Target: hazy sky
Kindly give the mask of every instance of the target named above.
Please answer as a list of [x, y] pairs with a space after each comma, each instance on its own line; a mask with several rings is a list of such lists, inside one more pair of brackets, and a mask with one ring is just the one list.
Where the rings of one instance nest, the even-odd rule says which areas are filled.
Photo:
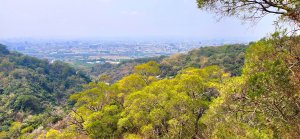
[[233, 18], [226, 18], [218, 23], [215, 15], [197, 9], [196, 0], [0, 0], [0, 38], [47, 38], [51, 39], [56, 38], [85, 38], [126, 37], [130, 38], [153, 37], [197, 38], [204, 39], [258, 39], [264, 36], [269, 32], [273, 30], [271, 18], [263, 19], [260, 23], [253, 27], [241, 24], [241, 21]]

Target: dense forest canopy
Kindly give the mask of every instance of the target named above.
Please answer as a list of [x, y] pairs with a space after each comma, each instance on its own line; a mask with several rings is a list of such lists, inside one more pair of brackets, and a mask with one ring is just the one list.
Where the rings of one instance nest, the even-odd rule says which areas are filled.
[[[186, 54], [178, 54], [155, 61], [145, 60], [143, 64], [135, 65], [128, 74], [112, 84], [108, 84], [109, 76], [102, 76], [98, 79], [84, 86], [83, 91], [73, 94], [81, 89], [79, 85], [89, 81], [86, 76], [61, 62], [50, 64], [46, 61], [22, 55], [14, 52], [10, 52], [1, 45], [1, 60], [0, 64], [1, 74], [1, 127], [0, 138], [124, 138], [268, 138], [296, 138], [300, 136], [300, 94], [300, 61], [299, 36], [286, 36], [282, 33], [276, 32], [271, 36], [250, 44], [250, 46], [240, 45], [228, 45], [220, 47], [206, 47], [193, 50]], [[65, 100], [72, 93], [68, 101], [68, 107]], [[45, 116], [49, 120], [44, 120]]]
[[[64, 109], [68, 96], [81, 90], [80, 85], [90, 82], [90, 79], [84, 74], [79, 72], [62, 62], [56, 62], [52, 64], [45, 60], [41, 60], [28, 56], [23, 55], [16, 52], [9, 52], [4, 45], [0, 45], [0, 131], [7, 131], [14, 121], [26, 122], [28, 127], [33, 128], [58, 120], [62, 115], [48, 113], [57, 109]], [[36, 121], [35, 125], [32, 125], [28, 120]], [[45, 117], [49, 117], [48, 121], [43, 121]]]
[[[174, 77], [158, 77], [162, 74], [161, 65], [153, 60], [133, 67], [132, 73], [112, 84], [106, 84], [107, 77], [102, 77], [98, 80], [85, 85], [84, 90], [70, 96], [69, 102], [73, 107], [70, 114], [66, 115], [60, 120], [43, 129], [39, 128], [28, 130], [24, 123], [14, 122], [8, 131], [2, 132], [3, 136], [15, 135], [21, 138], [124, 138], [130, 139], [135, 138], [295, 138], [299, 137], [300, 121], [300, 91], [299, 81], [300, 77], [298, 37], [290, 37], [284, 36], [280, 33], [276, 33], [271, 36], [251, 44], [246, 50], [244, 64], [241, 75], [232, 77], [224, 68], [217, 65], [209, 66], [191, 67], [187, 66], [179, 70]], [[166, 59], [171, 62], [172, 57]], [[208, 47], [204, 49], [216, 49]], [[206, 56], [211, 54], [202, 54]]]
[[[25, 136], [34, 131], [40, 130], [44, 131], [43, 126], [48, 127], [52, 127], [59, 123], [71, 122], [69, 118], [73, 116], [67, 115], [68, 109], [77, 105], [76, 101], [72, 95], [70, 102], [65, 102], [69, 95], [82, 89], [81, 84], [85, 84], [91, 80], [81, 72], [74, 69], [64, 63], [58, 61], [51, 64], [46, 60], [41, 60], [14, 52], [10, 52], [1, 44], [1, 60], [0, 64], [1, 74], [0, 86], [1, 96], [1, 104], [4, 104], [1, 108], [1, 132], [0, 137], [12, 137]], [[225, 69], [225, 71], [232, 73], [233, 76], [240, 75], [242, 66], [244, 61], [244, 52], [248, 45], [227, 45], [218, 47], [206, 47], [193, 50], [185, 54], [174, 55], [170, 57], [163, 57], [139, 59], [133, 60], [116, 65], [111, 65], [107, 68], [104, 68], [108, 65], [101, 65], [97, 70], [95, 66], [91, 70], [110, 71], [108, 75], [105, 71], [95, 81], [95, 85], [90, 84], [84, 87], [85, 90], [95, 86], [98, 83], [110, 88], [112, 88], [104, 82], [112, 81], [112, 77], [116, 76], [118, 78], [113, 80], [118, 87], [114, 87], [113, 91], [128, 92], [133, 92], [141, 89], [160, 79], [168, 77], [169, 78], [181, 74], [181, 70], [190, 67], [198, 68], [213, 65], [218, 65]], [[212, 97], [216, 97], [218, 93], [215, 89]], [[85, 97], [81, 95], [78, 99], [82, 97], [84, 101], [87, 101]], [[125, 74], [117, 75], [123, 70]], [[46, 117], [49, 117], [48, 120], [42, 120]], [[98, 99], [94, 95], [93, 98]], [[141, 63], [148, 62], [144, 64]]]

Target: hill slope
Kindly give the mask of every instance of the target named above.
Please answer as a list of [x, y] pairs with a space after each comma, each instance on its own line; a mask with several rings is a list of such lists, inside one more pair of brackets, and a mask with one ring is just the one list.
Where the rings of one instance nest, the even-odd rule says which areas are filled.
[[[299, 138], [300, 120], [299, 75], [299, 37], [286, 39], [278, 38], [263, 39], [250, 45], [246, 52], [242, 75], [232, 77], [218, 66], [205, 66], [205, 62], [199, 65], [205, 68], [198, 68], [190, 67], [180, 70], [173, 78], [157, 78], [161, 71], [158, 63], [151, 61], [134, 67], [133, 73], [110, 85], [101, 80], [96, 82], [89, 83], [84, 91], [71, 95], [70, 100], [74, 105], [72, 112], [57, 124], [44, 130], [37, 130], [20, 135], [29, 138], [120, 138], [130, 139], [135, 138], [139, 139], [146, 138], [256, 138], [262, 139], [283, 138]], [[201, 51], [193, 51], [198, 53], [182, 56], [177, 60], [182, 60], [186, 64], [196, 60], [188, 60], [181, 57], [192, 57], [201, 53]], [[227, 66], [220, 60], [223, 66], [228, 69], [232, 66]], [[207, 61], [212, 58], [208, 55]], [[219, 53], [220, 59], [223, 54]]]
[[111, 78], [111, 84], [118, 80], [127, 75], [133, 73], [134, 66], [150, 61], [154, 61], [158, 62], [161, 66], [160, 68], [162, 72], [161, 77], [171, 76], [175, 76], [179, 70], [189, 67], [194, 67], [199, 68], [213, 65], [217, 65], [223, 68], [227, 72], [231, 73], [232, 76], [236, 76], [241, 75], [241, 70], [243, 66], [244, 60], [244, 56], [246, 49], [249, 45], [236, 44], [228, 45], [214, 47], [204, 47], [196, 49], [190, 51], [186, 54], [175, 54], [169, 57], [164, 56], [160, 57], [147, 58], [131, 60], [129, 61], [123, 62], [117, 65], [108, 64], [108, 63], [104, 64], [100, 64], [96, 65], [86, 71], [92, 76], [107, 75]]
[[37, 119], [31, 121], [34, 128], [43, 123], [48, 123], [42, 118], [45, 116], [51, 121], [54, 114], [48, 116], [45, 112], [53, 111], [54, 107], [60, 109], [65, 105], [66, 99], [69, 95], [81, 90], [80, 85], [88, 83], [90, 79], [82, 73], [77, 71], [69, 66], [62, 62], [55, 62], [51, 64], [46, 60], [41, 60], [28, 56], [23, 55], [19, 53], [9, 51], [2, 45], [0, 45], [0, 131], [6, 130], [15, 121], [24, 121], [29, 120], [28, 117], [39, 115]]

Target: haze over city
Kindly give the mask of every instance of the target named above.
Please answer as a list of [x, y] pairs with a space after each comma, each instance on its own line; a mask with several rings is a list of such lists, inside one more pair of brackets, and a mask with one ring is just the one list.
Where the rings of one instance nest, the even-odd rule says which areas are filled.
[[216, 15], [199, 10], [194, 0], [125, 0], [67, 0], [28, 0], [24, 1], [14, 0], [0, 0], [0, 18], [1, 22], [0, 29], [0, 39], [24, 38], [45, 39], [135, 39], [171, 39], [192, 39], [196, 40], [209, 39], [224, 39], [245, 40], [250, 41], [260, 39], [273, 30], [272, 21], [273, 17], [266, 17], [255, 25], [247, 24], [243, 24], [240, 20], [233, 18], [225, 18], [218, 22]]

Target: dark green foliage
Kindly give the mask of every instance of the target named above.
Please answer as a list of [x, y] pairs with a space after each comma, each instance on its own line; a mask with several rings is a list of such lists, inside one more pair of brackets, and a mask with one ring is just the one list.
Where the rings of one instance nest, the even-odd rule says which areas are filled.
[[4, 45], [0, 44], [0, 57], [1, 55], [5, 55], [9, 54], [9, 52]]
[[[90, 82], [89, 78], [81, 72], [79, 72], [65, 63], [57, 61], [51, 64], [46, 60], [41, 60], [33, 57], [27, 56], [14, 52], [10, 52], [2, 45], [0, 45], [0, 131], [8, 130], [8, 126], [11, 126], [12, 122], [16, 120], [21, 121], [26, 120], [29, 115], [44, 114], [48, 111], [52, 111], [54, 107], [58, 107], [63, 108], [68, 97], [70, 95], [81, 90], [81, 85]], [[33, 127], [38, 127], [39, 124], [46, 122], [46, 120], [41, 120], [41, 122], [32, 122], [38, 125]], [[51, 120], [51, 115], [47, 117]]]
[[17, 111], [18, 110], [31, 112], [29, 111], [38, 112], [42, 111], [42, 107], [40, 103], [40, 101], [37, 97], [30, 95], [20, 95], [20, 97], [19, 95], [13, 103], [12, 106], [13, 109]]
[[235, 44], [237, 45], [227, 45], [216, 47], [205, 47], [197, 49], [191, 51], [186, 54], [177, 54], [165, 59], [161, 62], [162, 66], [162, 70], [164, 74], [164, 76], [172, 76], [176, 75], [178, 71], [184, 68], [191, 67], [195, 67], [200, 68], [209, 66], [213, 65], [217, 65], [224, 69], [227, 72], [231, 73], [232, 76], [236, 76], [241, 75], [241, 71], [243, 66], [244, 60], [245, 49], [249, 46], [247, 45]]

